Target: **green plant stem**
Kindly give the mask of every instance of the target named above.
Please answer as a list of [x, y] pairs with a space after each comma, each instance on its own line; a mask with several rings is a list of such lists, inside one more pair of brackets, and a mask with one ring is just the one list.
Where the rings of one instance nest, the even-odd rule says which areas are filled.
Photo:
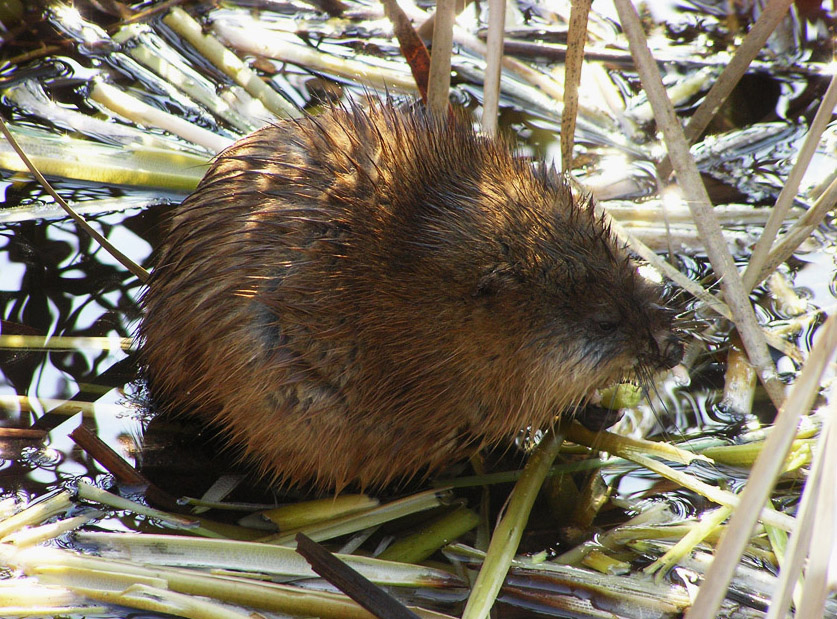
[[552, 429], [546, 433], [530, 457], [523, 474], [510, 495], [507, 510], [495, 529], [483, 564], [473, 588], [464, 612], [462, 619], [481, 619], [487, 617], [501, 587], [517, 550], [523, 532], [527, 523], [531, 509], [549, 469], [558, 453], [563, 440], [563, 433]]

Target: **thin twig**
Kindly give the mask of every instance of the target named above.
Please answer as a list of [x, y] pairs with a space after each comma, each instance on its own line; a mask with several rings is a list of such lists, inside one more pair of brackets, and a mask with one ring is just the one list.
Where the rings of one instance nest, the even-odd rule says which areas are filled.
[[418, 90], [422, 101], [427, 105], [430, 57], [427, 49], [410, 22], [409, 17], [395, 0], [382, 0], [385, 13], [393, 25], [393, 32], [398, 40], [401, 51], [411, 71], [414, 83]]
[[497, 134], [501, 69], [502, 67], [506, 0], [489, 0], [489, 20], [486, 47], [486, 64], [483, 94], [482, 130], [489, 136], [493, 136]]
[[813, 530], [811, 539], [816, 541], [809, 545], [803, 585], [796, 610], [798, 617], [825, 617], [832, 613], [825, 612], [826, 599], [831, 596], [833, 577], [833, 571], [828, 567], [834, 550], [835, 528], [835, 489], [837, 487], [837, 470], [835, 466], [835, 428], [834, 417], [837, 412], [834, 399], [829, 397], [829, 405], [824, 414], [826, 418], [817, 456], [824, 461], [819, 482], [809, 489], [806, 483], [805, 490], [809, 492], [815, 502], [814, 512], [815, 516], [809, 524]]
[[113, 474], [120, 483], [144, 487], [146, 497], [153, 503], [171, 511], [178, 511], [183, 510], [175, 498], [151, 482], [125, 460], [100, 438], [83, 425], [80, 425], [68, 435], [83, 449], [109, 472]]
[[308, 561], [314, 571], [331, 583], [356, 602], [381, 619], [419, 619], [419, 617], [400, 602], [321, 546], [302, 533], [298, 533], [296, 537], [297, 546], [296, 551]]
[[584, 52], [587, 35], [587, 21], [592, 0], [576, 0], [572, 3], [569, 27], [567, 53], [565, 64], [564, 97], [564, 109], [561, 119], [561, 133], [560, 137], [562, 169], [565, 173], [572, 169], [574, 137], [579, 100], [578, 93], [584, 57]]
[[833, 111], [837, 103], [837, 75], [833, 75], [828, 88], [812, 122], [805, 140], [794, 165], [776, 201], [769, 218], [753, 251], [743, 278], [745, 289], [750, 290], [767, 276], [763, 271], [767, 265], [769, 252], [778, 231], [785, 219], [800, 185], [801, 181], [816, 150], [822, 135], [831, 120]]
[[428, 109], [431, 115], [441, 119], [447, 116], [449, 105], [450, 80], [455, 0], [437, 0], [437, 7], [430, 64], [430, 69], [428, 89]]
[[778, 379], [776, 370], [742, 281], [724, 240], [721, 228], [712, 211], [711, 203], [672, 106], [666, 95], [659, 71], [648, 47], [645, 35], [636, 10], [629, 0], [614, 0], [622, 27], [628, 39], [642, 83], [653, 109], [658, 126], [662, 132], [687, 203], [703, 240], [711, 263], [720, 280], [721, 286], [748, 354], [768, 394], [776, 407], [780, 406], [784, 398], [784, 387]]
[[776, 269], [778, 265], [786, 261], [822, 222], [826, 215], [831, 212], [837, 202], [837, 178], [835, 178], [826, 190], [814, 204], [794, 225], [781, 239], [771, 251], [754, 281], [754, 285], [758, 284]]
[[[818, 339], [784, 406], [780, 410], [775, 420], [773, 429], [767, 439], [761, 454], [755, 463], [747, 484], [740, 496], [740, 501], [716, 549], [716, 557], [740, 557], [749, 539], [757, 518], [764, 505], [790, 450], [800, 416], [809, 410], [817, 394], [823, 372], [837, 349], [837, 314], [830, 317], [818, 332]], [[687, 613], [687, 618], [696, 619], [714, 617], [725, 595], [728, 584], [738, 563], [737, 560], [714, 560], [710, 566], [692, 608]]]
[[[687, 142], [692, 145], [703, 132], [763, 47], [769, 37], [786, 14], [793, 0], [770, 0], [734, 55], [689, 121], [684, 131]], [[665, 179], [671, 172], [671, 161], [667, 157], [658, 165], [659, 175]]]
[[85, 232], [98, 243], [142, 282], [146, 282], [149, 276], [148, 272], [121, 252], [103, 236], [93, 228], [79, 215], [70, 206], [54, 189], [23, 151], [9, 130], [4, 119], [0, 116], [0, 130], [15, 151], [38, 182]]
[[[835, 401], [830, 397], [815, 457], [808, 474], [797, 512], [797, 526], [786, 547], [784, 560], [780, 566], [779, 578], [765, 619], [779, 619], [787, 616], [787, 611], [807, 557], [814, 531], [816, 521], [822, 518], [818, 509], [819, 495], [824, 492], [832, 492], [834, 485], [824, 485], [822, 481], [826, 465], [831, 459], [826, 449], [831, 436], [837, 428], [835, 424]], [[806, 615], [797, 614], [802, 618]]]

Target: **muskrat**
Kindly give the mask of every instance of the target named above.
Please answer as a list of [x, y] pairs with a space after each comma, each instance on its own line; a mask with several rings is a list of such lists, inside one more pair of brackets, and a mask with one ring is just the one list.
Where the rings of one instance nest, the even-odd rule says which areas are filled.
[[582, 403], [598, 388], [676, 365], [682, 353], [659, 289], [642, 278], [587, 199], [575, 198], [568, 184], [552, 169], [514, 158], [506, 142], [477, 135], [466, 118], [434, 120], [421, 111], [399, 110], [387, 102], [371, 102], [365, 111], [357, 104], [337, 106], [316, 117], [277, 122], [243, 138], [219, 155], [194, 193], [176, 209], [144, 297], [145, 316], [139, 331], [151, 398], [164, 410], [189, 410], [223, 430], [228, 440], [275, 482], [338, 489], [351, 482], [373, 487], [431, 472], [527, 428], [542, 428]]

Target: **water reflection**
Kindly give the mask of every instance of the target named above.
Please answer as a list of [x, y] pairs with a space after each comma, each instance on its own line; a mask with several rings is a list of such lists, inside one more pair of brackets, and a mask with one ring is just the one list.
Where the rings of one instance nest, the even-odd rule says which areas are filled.
[[[122, 338], [131, 338], [139, 318], [138, 297], [142, 286], [107, 254], [81, 235], [72, 222], [60, 221], [13, 223], [0, 227], [0, 303], [3, 335], [109, 338], [110, 346], [78, 345], [68, 349], [47, 350], [30, 348], [0, 351], [0, 396], [5, 396], [4, 409], [8, 411], [15, 395], [23, 393], [36, 400], [33, 413], [22, 407], [18, 413], [3, 413], [8, 426], [27, 427], [36, 421], [49, 433], [43, 443], [8, 439], [0, 446], [5, 465], [0, 473], [0, 489], [6, 494], [22, 487], [33, 493], [57, 485], [61, 479], [78, 475], [97, 476], [102, 470], [81, 454], [67, 434], [82, 420], [72, 410], [52, 418], [44, 414], [58, 402], [78, 396], [81, 400], [98, 400], [100, 413], [89, 413], [89, 420], [105, 442], [116, 447], [120, 434], [140, 435], [140, 424], [121, 392], [99, 378], [129, 354], [118, 345]], [[147, 264], [156, 233], [157, 215], [153, 209], [93, 217], [93, 225], [134, 260]], [[77, 199], [85, 188], [77, 188], [73, 193]], [[46, 400], [42, 409], [37, 404], [37, 399]], [[102, 192], [87, 194], [98, 197]]]

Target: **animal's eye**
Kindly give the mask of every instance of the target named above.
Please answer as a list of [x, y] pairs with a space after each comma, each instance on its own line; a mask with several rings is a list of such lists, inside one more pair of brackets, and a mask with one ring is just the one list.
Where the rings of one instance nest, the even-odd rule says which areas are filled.
[[618, 322], [614, 321], [599, 321], [598, 326], [601, 331], [606, 333], [614, 331], [618, 326]]

